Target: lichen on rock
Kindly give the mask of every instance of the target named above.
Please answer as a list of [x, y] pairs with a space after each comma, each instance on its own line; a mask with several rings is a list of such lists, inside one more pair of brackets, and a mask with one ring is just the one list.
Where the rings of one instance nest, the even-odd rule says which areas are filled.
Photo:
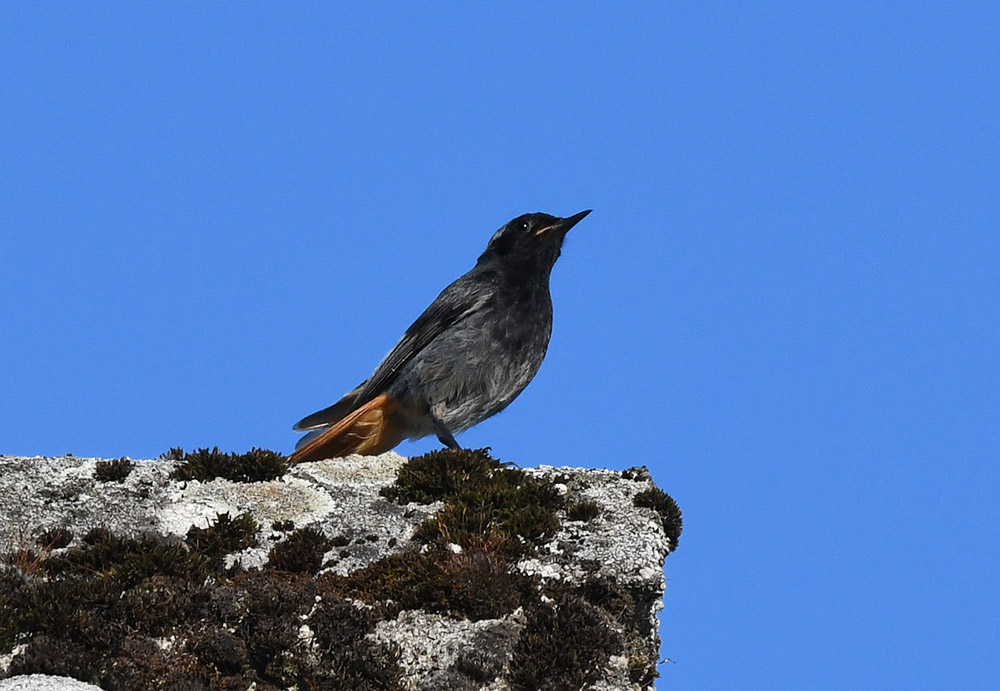
[[0, 457], [0, 678], [39, 673], [68, 676], [106, 688], [239, 688], [476, 689], [651, 688], [658, 660], [657, 613], [664, 588], [663, 558], [676, 546], [681, 513], [643, 469], [618, 471], [544, 467], [520, 469], [492, 458], [485, 450], [443, 451], [408, 460], [392, 453], [285, 466], [282, 455], [262, 450], [226, 455], [216, 449], [186, 454], [177, 449], [157, 460]]

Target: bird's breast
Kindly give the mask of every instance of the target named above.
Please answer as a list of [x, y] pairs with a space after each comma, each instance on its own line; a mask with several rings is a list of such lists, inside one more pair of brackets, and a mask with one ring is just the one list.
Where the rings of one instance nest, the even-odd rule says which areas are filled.
[[445, 338], [436, 339], [415, 361], [407, 378], [414, 386], [410, 392], [423, 398], [449, 429], [456, 433], [474, 425], [502, 410], [528, 385], [537, 372], [545, 356], [551, 333], [552, 309], [547, 293], [540, 298], [512, 302], [509, 291], [504, 300], [488, 302], [483, 309], [453, 327]]

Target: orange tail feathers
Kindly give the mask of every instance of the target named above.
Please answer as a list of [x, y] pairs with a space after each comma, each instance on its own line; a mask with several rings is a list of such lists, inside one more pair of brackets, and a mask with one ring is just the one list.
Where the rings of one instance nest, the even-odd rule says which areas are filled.
[[294, 463], [340, 457], [352, 454], [376, 455], [392, 449], [402, 441], [404, 437], [401, 411], [398, 402], [383, 393], [352, 412], [311, 441], [293, 452], [288, 458]]

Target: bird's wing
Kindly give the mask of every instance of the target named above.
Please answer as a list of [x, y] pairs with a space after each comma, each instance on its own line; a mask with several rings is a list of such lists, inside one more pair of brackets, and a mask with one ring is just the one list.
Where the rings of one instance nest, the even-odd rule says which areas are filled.
[[448, 286], [406, 331], [400, 340], [385, 357], [368, 379], [331, 406], [305, 417], [293, 426], [298, 431], [314, 429], [336, 423], [355, 409], [381, 394], [391, 384], [399, 370], [446, 329], [479, 310], [493, 294], [493, 284], [482, 276], [475, 280], [469, 280], [471, 275], [467, 274]]
[[362, 403], [382, 393], [393, 380], [400, 369], [447, 329], [481, 309], [493, 293], [492, 283], [485, 281], [470, 281], [468, 273], [447, 287], [406, 331], [401, 339], [386, 356], [366, 382], [360, 387], [359, 398]]

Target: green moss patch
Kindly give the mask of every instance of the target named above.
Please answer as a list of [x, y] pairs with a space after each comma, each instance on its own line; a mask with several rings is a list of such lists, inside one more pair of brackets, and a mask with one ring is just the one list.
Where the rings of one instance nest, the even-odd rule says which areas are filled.
[[[563, 590], [581, 598], [604, 611], [612, 621], [621, 626], [623, 633], [622, 637], [624, 646], [628, 653], [630, 681], [644, 686], [651, 685], [658, 674], [657, 669], [659, 648], [657, 635], [652, 626], [649, 612], [637, 609], [636, 604], [637, 599], [630, 590], [624, 587], [614, 579], [606, 577], [599, 577], [587, 581], [575, 588]], [[558, 598], [557, 590], [550, 595], [553, 600]]]
[[602, 675], [610, 656], [621, 652], [623, 648], [621, 637], [615, 630], [614, 623], [604, 611], [576, 595], [567, 593], [557, 601], [549, 603], [541, 602], [526, 612], [527, 622], [516, 645], [510, 667], [510, 684], [512, 689], [527, 691], [577, 691], [597, 681]]
[[633, 500], [634, 506], [650, 508], [657, 512], [667, 536], [670, 540], [672, 549], [676, 549], [683, 525], [681, 511], [674, 499], [658, 488], [654, 487], [637, 493]]
[[585, 522], [597, 517], [601, 512], [600, 506], [596, 501], [590, 500], [582, 500], [568, 505], [566, 509], [566, 515], [568, 520]]
[[228, 513], [219, 514], [211, 527], [203, 529], [193, 527], [187, 532], [186, 543], [196, 552], [208, 555], [213, 561], [213, 566], [218, 569], [222, 564], [221, 560], [224, 555], [257, 546], [259, 526], [249, 513], [244, 513], [232, 519]]
[[[8, 675], [42, 673], [70, 676], [109, 689], [245, 689], [255, 684], [257, 689], [398, 689], [401, 676], [397, 650], [367, 640], [376, 620], [329, 588], [322, 590], [312, 576], [275, 570], [247, 572], [237, 568], [223, 569], [225, 553], [257, 543], [257, 524], [246, 514], [234, 518], [222, 513], [208, 529], [191, 528], [184, 541], [118, 537], [101, 528], [88, 532], [81, 546], [31, 559], [8, 560], [0, 566], [0, 650], [7, 651], [22, 642], [26, 648], [13, 659]], [[313, 631], [313, 641], [303, 638], [303, 624]]]
[[246, 453], [240, 454], [221, 452], [217, 446], [212, 449], [203, 448], [186, 454], [182, 448], [173, 448], [160, 458], [181, 462], [170, 476], [175, 479], [209, 481], [216, 478], [221, 478], [236, 482], [258, 482], [276, 479], [285, 475], [290, 467], [290, 463], [284, 455], [273, 451], [255, 448]]
[[120, 483], [124, 482], [134, 468], [134, 463], [129, 459], [124, 457], [119, 459], [108, 461], [97, 461], [94, 477], [101, 482], [108, 482], [112, 481]]
[[425, 504], [441, 500], [446, 507], [418, 528], [414, 537], [421, 542], [455, 543], [466, 549], [482, 539], [507, 540], [506, 544], [516, 549], [528, 542], [551, 536], [559, 527], [557, 511], [564, 506], [564, 500], [552, 482], [536, 478], [490, 457], [486, 449], [476, 450], [447, 450], [437, 451], [412, 459], [400, 470], [396, 483], [382, 491], [384, 496], [400, 503], [416, 502]]
[[537, 582], [517, 572], [507, 558], [509, 546], [494, 540], [480, 543], [456, 552], [446, 547], [437, 547], [426, 551], [414, 550], [393, 554], [347, 576], [327, 575], [320, 578], [332, 590], [344, 596], [360, 600], [381, 608], [387, 617], [393, 617], [402, 610], [418, 609], [476, 620], [498, 618], [510, 613], [523, 604], [537, 598]]
[[334, 546], [334, 541], [315, 528], [307, 527], [294, 532], [285, 540], [275, 545], [270, 551], [268, 561], [268, 568], [297, 573], [314, 574], [319, 571], [322, 566], [324, 554]]

